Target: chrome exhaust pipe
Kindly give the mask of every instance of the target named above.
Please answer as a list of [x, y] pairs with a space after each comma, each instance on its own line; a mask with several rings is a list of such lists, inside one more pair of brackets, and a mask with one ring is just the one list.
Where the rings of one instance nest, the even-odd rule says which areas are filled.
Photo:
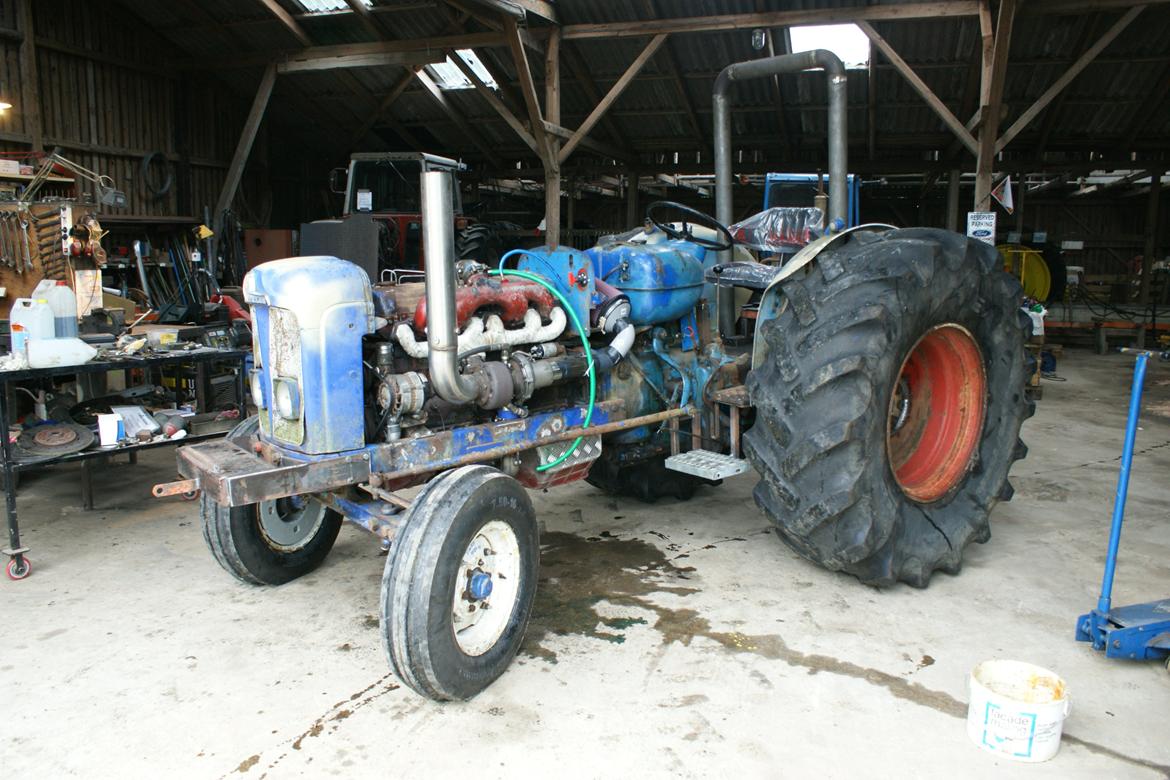
[[421, 174], [421, 207], [426, 299], [429, 379], [436, 393], [443, 399], [456, 404], [470, 404], [477, 398], [479, 388], [474, 379], [459, 373], [455, 302], [455, 245], [453, 203], [452, 195], [455, 184], [453, 174], [447, 171], [426, 171]]
[[[838, 224], [843, 228], [847, 223], [847, 83], [845, 66], [833, 52], [818, 49], [794, 54], [781, 55], [731, 64], [724, 68], [716, 79], [713, 92], [714, 156], [716, 179], [716, 220], [728, 226], [734, 221], [732, 185], [732, 146], [729, 89], [734, 82], [818, 68], [824, 68], [828, 81], [828, 152], [829, 186], [828, 225]], [[717, 325], [719, 333], [724, 336], [732, 335], [735, 320], [734, 297], [730, 289], [719, 288], [717, 302]], [[731, 251], [722, 253], [721, 262], [731, 262]]]

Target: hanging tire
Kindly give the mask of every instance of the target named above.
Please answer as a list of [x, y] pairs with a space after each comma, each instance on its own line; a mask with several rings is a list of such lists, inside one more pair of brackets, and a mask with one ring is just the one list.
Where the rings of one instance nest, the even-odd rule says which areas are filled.
[[1035, 405], [1025, 397], [1025, 334], [1018, 281], [1002, 271], [994, 248], [947, 231], [923, 228], [857, 233], [821, 254], [806, 276], [784, 282], [785, 303], [779, 316], [762, 324], [756, 338], [764, 340], [765, 356], [746, 381], [757, 419], [744, 438], [744, 452], [761, 476], [754, 497], [776, 526], [781, 538], [802, 556], [829, 569], [848, 572], [873, 585], [888, 586], [900, 580], [924, 588], [936, 569], [958, 574], [967, 543], [988, 541], [991, 508], [1013, 494], [1007, 478], [1011, 463], [1027, 454], [1019, 435], [1021, 422], [1032, 414]]
[[512, 478], [487, 466], [467, 466], [443, 474], [431, 481], [415, 498], [393, 543], [385, 566], [381, 592], [381, 629], [384, 651], [397, 678], [420, 695], [439, 701], [471, 699], [504, 673], [519, 648], [530, 617], [539, 563], [539, 539], [534, 510], [524, 488]]
[[[317, 568], [331, 550], [343, 521], [340, 515], [312, 498], [296, 496], [237, 507], [221, 506], [203, 491], [200, 496], [200, 510], [203, 538], [216, 561], [228, 572], [245, 583], [257, 585], [280, 585], [304, 575]], [[248, 447], [259, 431], [258, 418], [254, 416], [240, 422], [226, 437], [241, 446]]]

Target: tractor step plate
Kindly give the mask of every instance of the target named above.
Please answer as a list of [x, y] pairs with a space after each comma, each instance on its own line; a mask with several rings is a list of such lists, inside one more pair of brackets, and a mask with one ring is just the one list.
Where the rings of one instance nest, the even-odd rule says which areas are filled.
[[749, 468], [748, 461], [728, 455], [704, 450], [692, 450], [687, 452], [669, 456], [665, 462], [666, 468], [710, 480], [720, 480], [746, 472]]

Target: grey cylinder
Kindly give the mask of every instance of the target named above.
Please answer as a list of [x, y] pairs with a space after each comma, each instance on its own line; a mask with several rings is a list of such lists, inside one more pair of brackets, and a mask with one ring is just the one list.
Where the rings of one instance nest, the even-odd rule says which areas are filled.
[[452, 403], [463, 404], [472, 402], [477, 397], [478, 387], [472, 379], [459, 373], [455, 304], [455, 245], [452, 195], [454, 183], [450, 171], [428, 171], [421, 174], [421, 204], [427, 316], [428, 359], [430, 380], [435, 391], [440, 397]]
[[[730, 225], [734, 220], [732, 188], [732, 151], [729, 89], [735, 82], [818, 68], [823, 68], [828, 78], [828, 134], [829, 212], [826, 216], [830, 225], [838, 220], [844, 226], [847, 222], [847, 82], [844, 64], [833, 52], [820, 49], [735, 63], [724, 68], [716, 79], [713, 94], [714, 126], [714, 149], [716, 184], [716, 219], [725, 225]], [[731, 336], [735, 318], [733, 289], [720, 287], [717, 293], [718, 328], [722, 335]], [[731, 251], [721, 252], [721, 262], [730, 262]]]

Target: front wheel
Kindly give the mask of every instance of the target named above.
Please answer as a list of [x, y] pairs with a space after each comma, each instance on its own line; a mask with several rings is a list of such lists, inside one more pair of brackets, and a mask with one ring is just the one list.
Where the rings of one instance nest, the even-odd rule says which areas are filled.
[[505, 671], [520, 647], [530, 616], [536, 585], [539, 557], [539, 539], [534, 510], [524, 488], [512, 478], [487, 466], [468, 466], [445, 473], [430, 482], [414, 500], [394, 541], [384, 569], [381, 594], [381, 628], [384, 650], [396, 677], [420, 695], [436, 700], [467, 700], [478, 694]]
[[762, 477], [754, 497], [776, 525], [781, 538], [803, 556], [830, 569], [849, 572], [879, 587], [901, 581], [923, 588], [937, 569], [957, 574], [966, 544], [989, 539], [989, 514], [997, 502], [1011, 497], [1008, 470], [1027, 450], [1018, 438], [1021, 424], [1035, 407], [1025, 396], [1025, 354], [1018, 282], [999, 268], [993, 248], [940, 229], [906, 229], [878, 234], [859, 232], [823, 252], [806, 276], [784, 281], [782, 313], [761, 325], [756, 338], [764, 340], [764, 359], [754, 367], [746, 382], [756, 411], [756, 424], [744, 435], [745, 453]]
[[[237, 507], [221, 506], [204, 492], [199, 491], [201, 521], [204, 540], [217, 562], [228, 572], [245, 583], [257, 585], [280, 585], [304, 575], [318, 567], [333, 546], [342, 522], [341, 515], [309, 497], [296, 496]], [[254, 416], [240, 422], [226, 438], [248, 449], [259, 431], [258, 418]]]

